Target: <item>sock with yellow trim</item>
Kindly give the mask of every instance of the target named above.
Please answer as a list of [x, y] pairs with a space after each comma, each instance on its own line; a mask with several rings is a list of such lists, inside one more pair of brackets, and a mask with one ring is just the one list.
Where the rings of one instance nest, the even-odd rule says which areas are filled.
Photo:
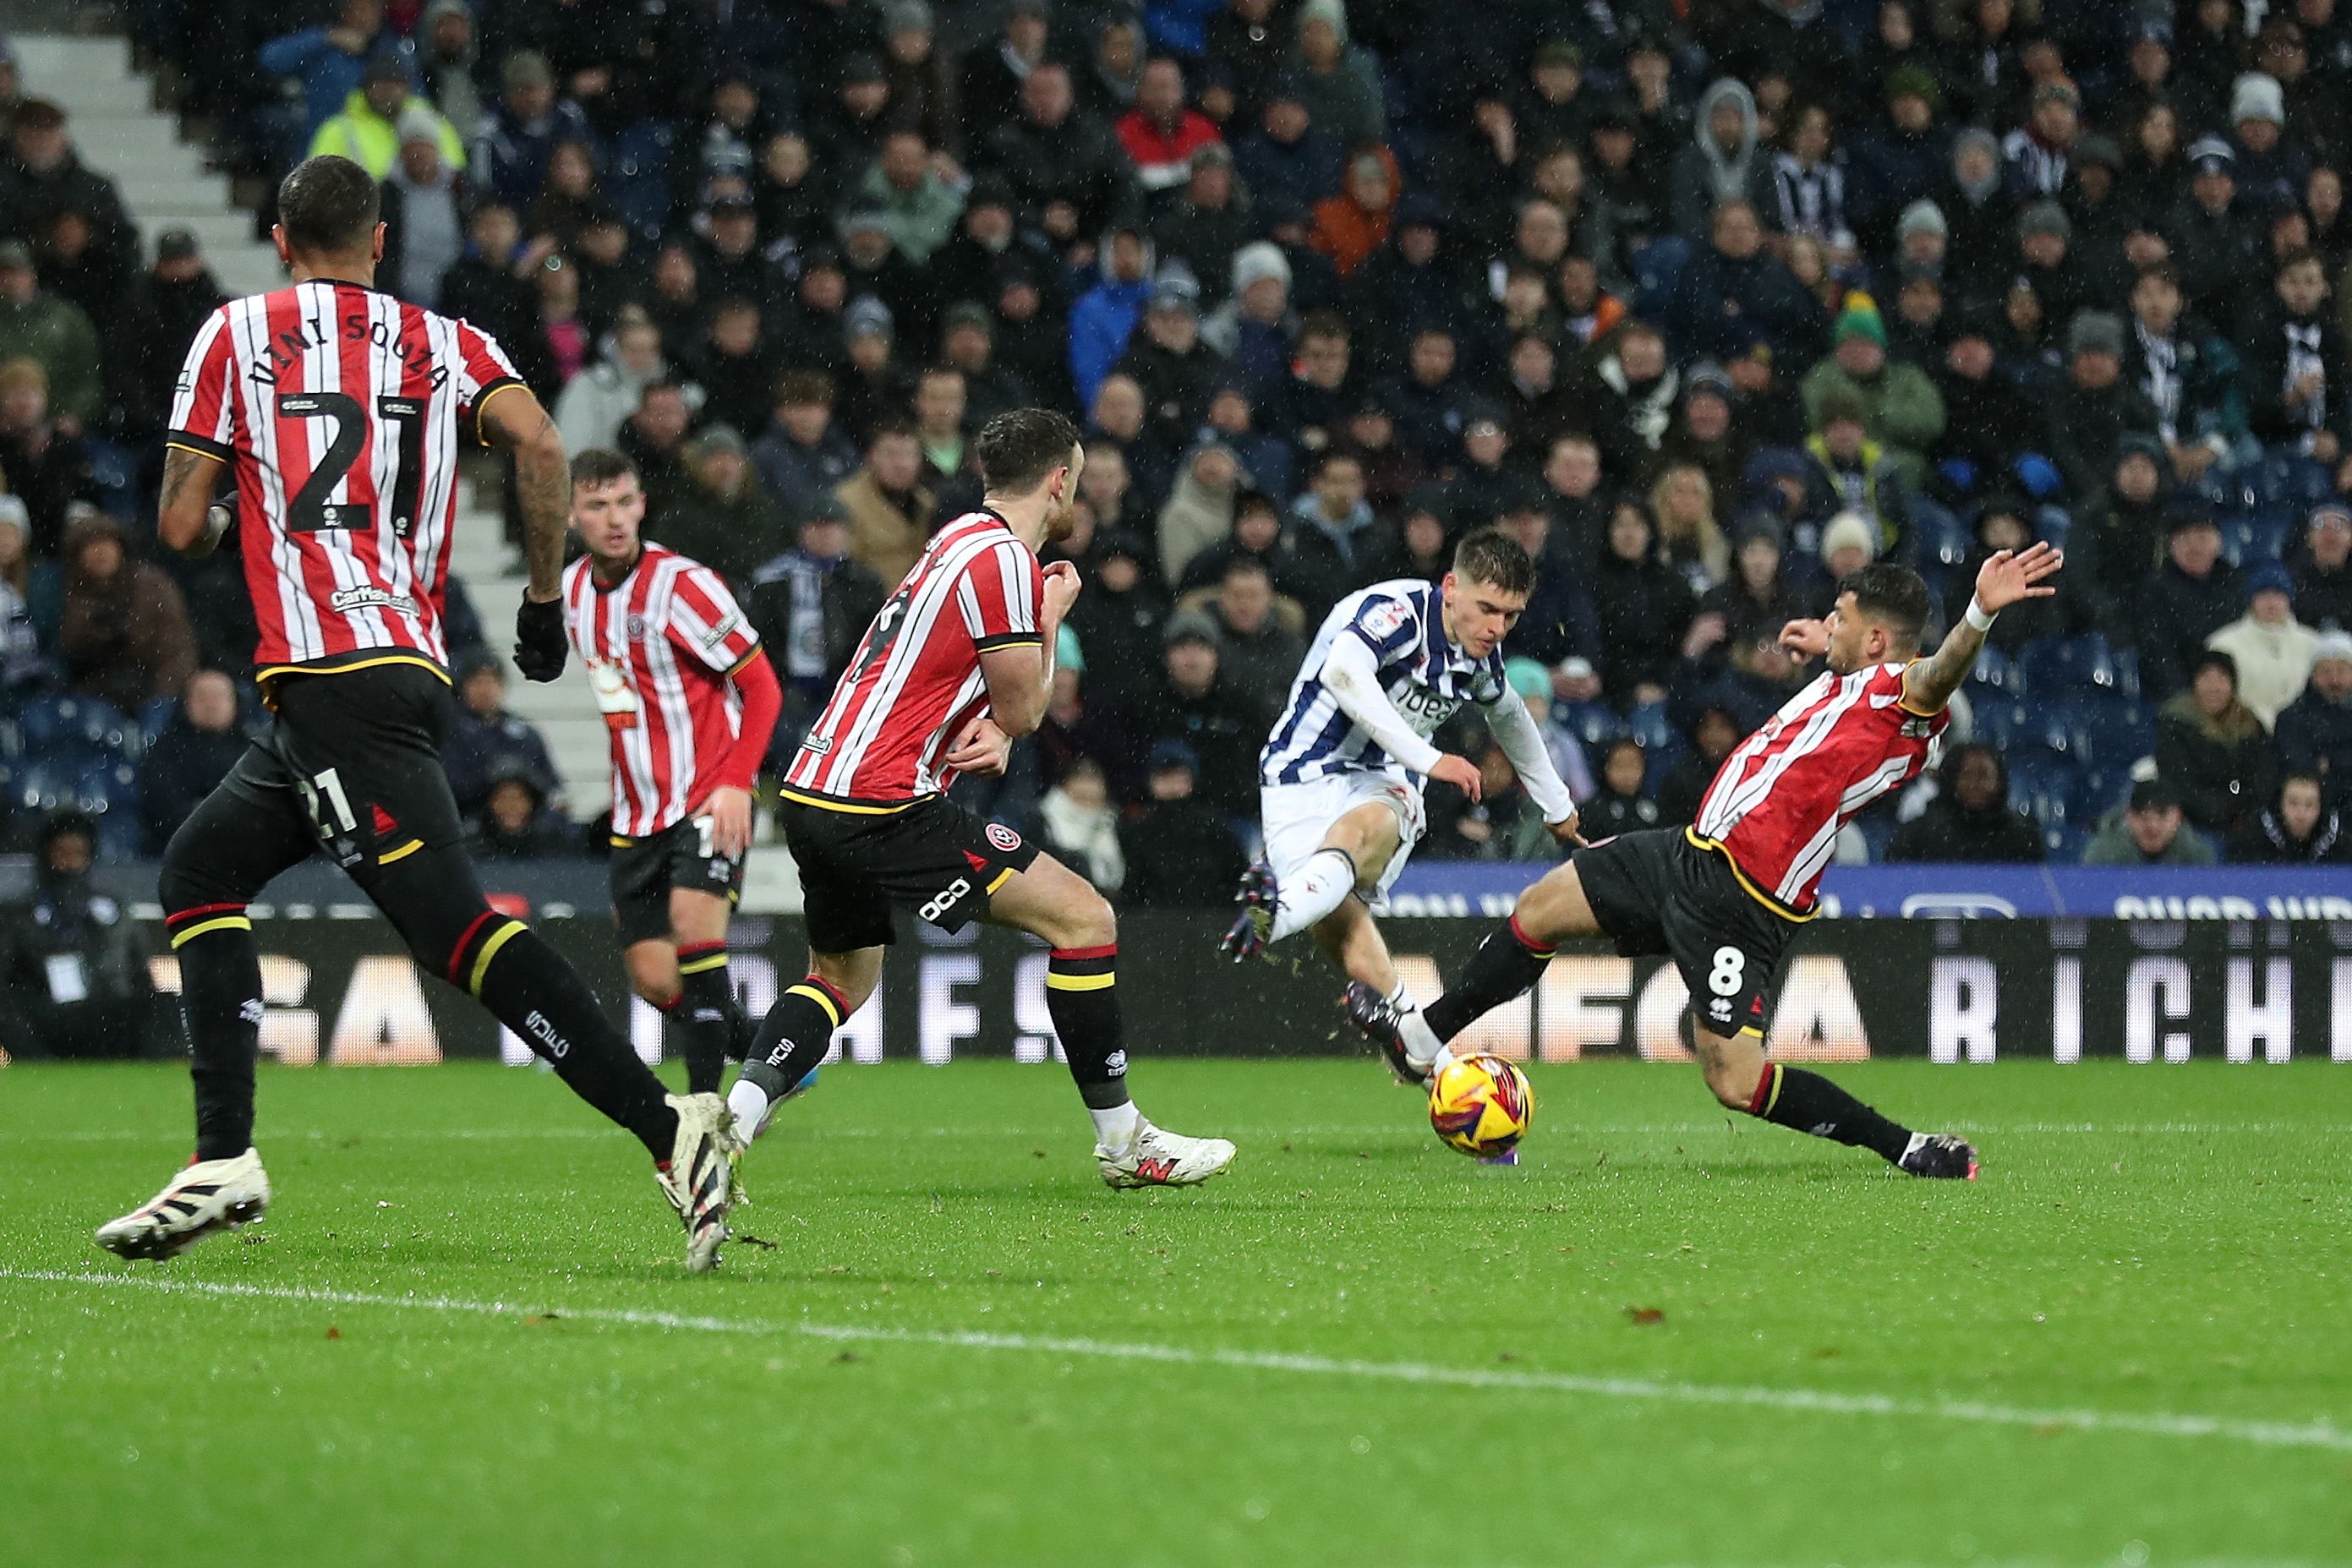
[[822, 1064], [835, 1032], [850, 1012], [844, 997], [821, 977], [811, 973], [783, 990], [760, 1024], [757, 1034], [728, 1097], [743, 1136], [755, 1135], [772, 1108]]
[[179, 965], [182, 1011], [191, 1048], [196, 1124], [196, 1159], [205, 1161], [236, 1157], [251, 1146], [255, 1108], [255, 1067], [263, 1001], [257, 947], [243, 904], [218, 904], [200, 906], [166, 916], [166, 930]]
[[728, 966], [728, 946], [724, 941], [679, 945], [677, 951], [682, 995], [667, 1017], [680, 1033], [689, 1093], [719, 1092], [726, 1057], [736, 1036], [740, 1010], [734, 995]]
[[1539, 980], [1556, 949], [1537, 946], [1524, 932], [1514, 915], [1504, 926], [1490, 932], [1451, 987], [1444, 994], [1423, 1009], [1423, 1017], [1439, 1042], [1449, 1041], [1476, 1019], [1528, 990]]
[[677, 1115], [667, 1104], [667, 1089], [608, 1019], [579, 973], [522, 922], [493, 915], [477, 920], [461, 939], [449, 962], [449, 977], [470, 992], [551, 1067], [581, 1099], [639, 1137], [658, 1162], [669, 1159], [676, 1138]]
[[1089, 1111], [1111, 1111], [1130, 1102], [1125, 1081], [1128, 1061], [1123, 1047], [1123, 1025], [1116, 986], [1117, 946], [1115, 943], [1097, 946], [1051, 950], [1045, 981], [1048, 1013], [1073, 1077]]
[[1900, 1159], [1909, 1144], [1910, 1131], [1887, 1118], [1820, 1074], [1768, 1062], [1748, 1112], [1751, 1115], [1805, 1134], [1874, 1151], [1892, 1163]]

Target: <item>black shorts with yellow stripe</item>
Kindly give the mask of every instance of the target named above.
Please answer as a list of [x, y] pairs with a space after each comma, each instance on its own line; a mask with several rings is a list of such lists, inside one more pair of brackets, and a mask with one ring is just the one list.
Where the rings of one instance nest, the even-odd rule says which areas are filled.
[[1800, 920], [1780, 911], [1747, 887], [1726, 853], [1675, 827], [1624, 834], [1578, 852], [1573, 859], [1580, 886], [1602, 931], [1613, 938], [1622, 956], [1671, 956], [1689, 991], [1688, 1011], [1699, 1027], [1718, 1037], [1768, 1033], [1769, 985]]
[[710, 817], [687, 817], [655, 833], [635, 837], [611, 835], [610, 885], [621, 944], [673, 938], [669, 895], [674, 889], [688, 889], [724, 898], [731, 906], [740, 901], [747, 857], [715, 852], [710, 839]]
[[800, 875], [809, 945], [817, 953], [840, 954], [894, 943], [893, 906], [909, 905], [919, 918], [952, 934], [985, 912], [989, 897], [1012, 875], [1034, 863], [1039, 850], [1009, 827], [983, 821], [941, 795], [900, 803], [848, 801], [785, 788], [780, 806], [780, 821]]

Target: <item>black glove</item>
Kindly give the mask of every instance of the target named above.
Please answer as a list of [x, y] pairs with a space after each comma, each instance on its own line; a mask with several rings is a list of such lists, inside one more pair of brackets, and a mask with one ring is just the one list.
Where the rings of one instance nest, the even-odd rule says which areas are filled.
[[525, 596], [517, 613], [517, 643], [514, 649], [514, 664], [528, 680], [543, 683], [557, 680], [566, 664], [568, 647], [561, 599], [537, 602]]

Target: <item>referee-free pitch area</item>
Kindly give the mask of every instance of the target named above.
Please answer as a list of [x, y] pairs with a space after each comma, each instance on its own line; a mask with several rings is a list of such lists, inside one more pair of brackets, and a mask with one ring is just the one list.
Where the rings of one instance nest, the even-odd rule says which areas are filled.
[[994, 1062], [834, 1068], [752, 1152], [742, 1226], [775, 1246], [731, 1245], [719, 1275], [695, 1279], [640, 1153], [541, 1074], [462, 1064], [425, 1070], [265, 1071], [259, 1139], [278, 1195], [268, 1222], [164, 1266], [124, 1266], [91, 1248], [91, 1228], [148, 1197], [188, 1149], [185, 1076], [171, 1067], [17, 1067], [0, 1075], [0, 1557], [8, 1563], [1845, 1564], [2307, 1563], [2352, 1561], [2352, 1069], [1869, 1063], [1838, 1076], [1900, 1118], [1970, 1134], [1986, 1157], [1974, 1185], [1895, 1177], [1874, 1158], [1717, 1113], [1691, 1070], [1613, 1062], [1533, 1068], [1538, 1119], [1517, 1170], [1483, 1169], [1433, 1142], [1416, 1099], [1364, 1060], [1139, 1063], [1139, 1098], [1171, 1127], [1241, 1141], [1234, 1171], [1202, 1191], [1114, 1195], [1097, 1181], [1076, 1096], [1059, 1070]]

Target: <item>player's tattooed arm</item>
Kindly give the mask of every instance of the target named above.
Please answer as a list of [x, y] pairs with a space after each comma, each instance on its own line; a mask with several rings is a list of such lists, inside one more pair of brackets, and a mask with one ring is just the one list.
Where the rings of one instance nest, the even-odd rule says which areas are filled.
[[560, 592], [564, 542], [571, 501], [569, 459], [555, 423], [531, 392], [517, 387], [513, 394], [495, 397], [482, 406], [481, 414], [489, 445], [513, 454], [519, 506], [524, 523], [524, 546], [529, 575], [528, 598], [542, 601], [553, 601]]
[[1986, 560], [1979, 574], [1969, 614], [1952, 625], [1934, 656], [1910, 664], [1904, 677], [1904, 703], [1923, 713], [1939, 712], [1968, 676], [1987, 639], [1994, 617], [2009, 606], [2027, 599], [2051, 597], [2057, 590], [2044, 581], [2063, 567], [2063, 554], [2046, 543], [2037, 543], [2022, 552], [1999, 551]]
[[178, 554], [205, 555], [216, 546], [228, 520], [226, 508], [219, 508], [221, 517], [212, 517], [212, 498], [224, 465], [220, 459], [180, 445], [167, 445], [158, 507], [158, 535], [160, 541]]

